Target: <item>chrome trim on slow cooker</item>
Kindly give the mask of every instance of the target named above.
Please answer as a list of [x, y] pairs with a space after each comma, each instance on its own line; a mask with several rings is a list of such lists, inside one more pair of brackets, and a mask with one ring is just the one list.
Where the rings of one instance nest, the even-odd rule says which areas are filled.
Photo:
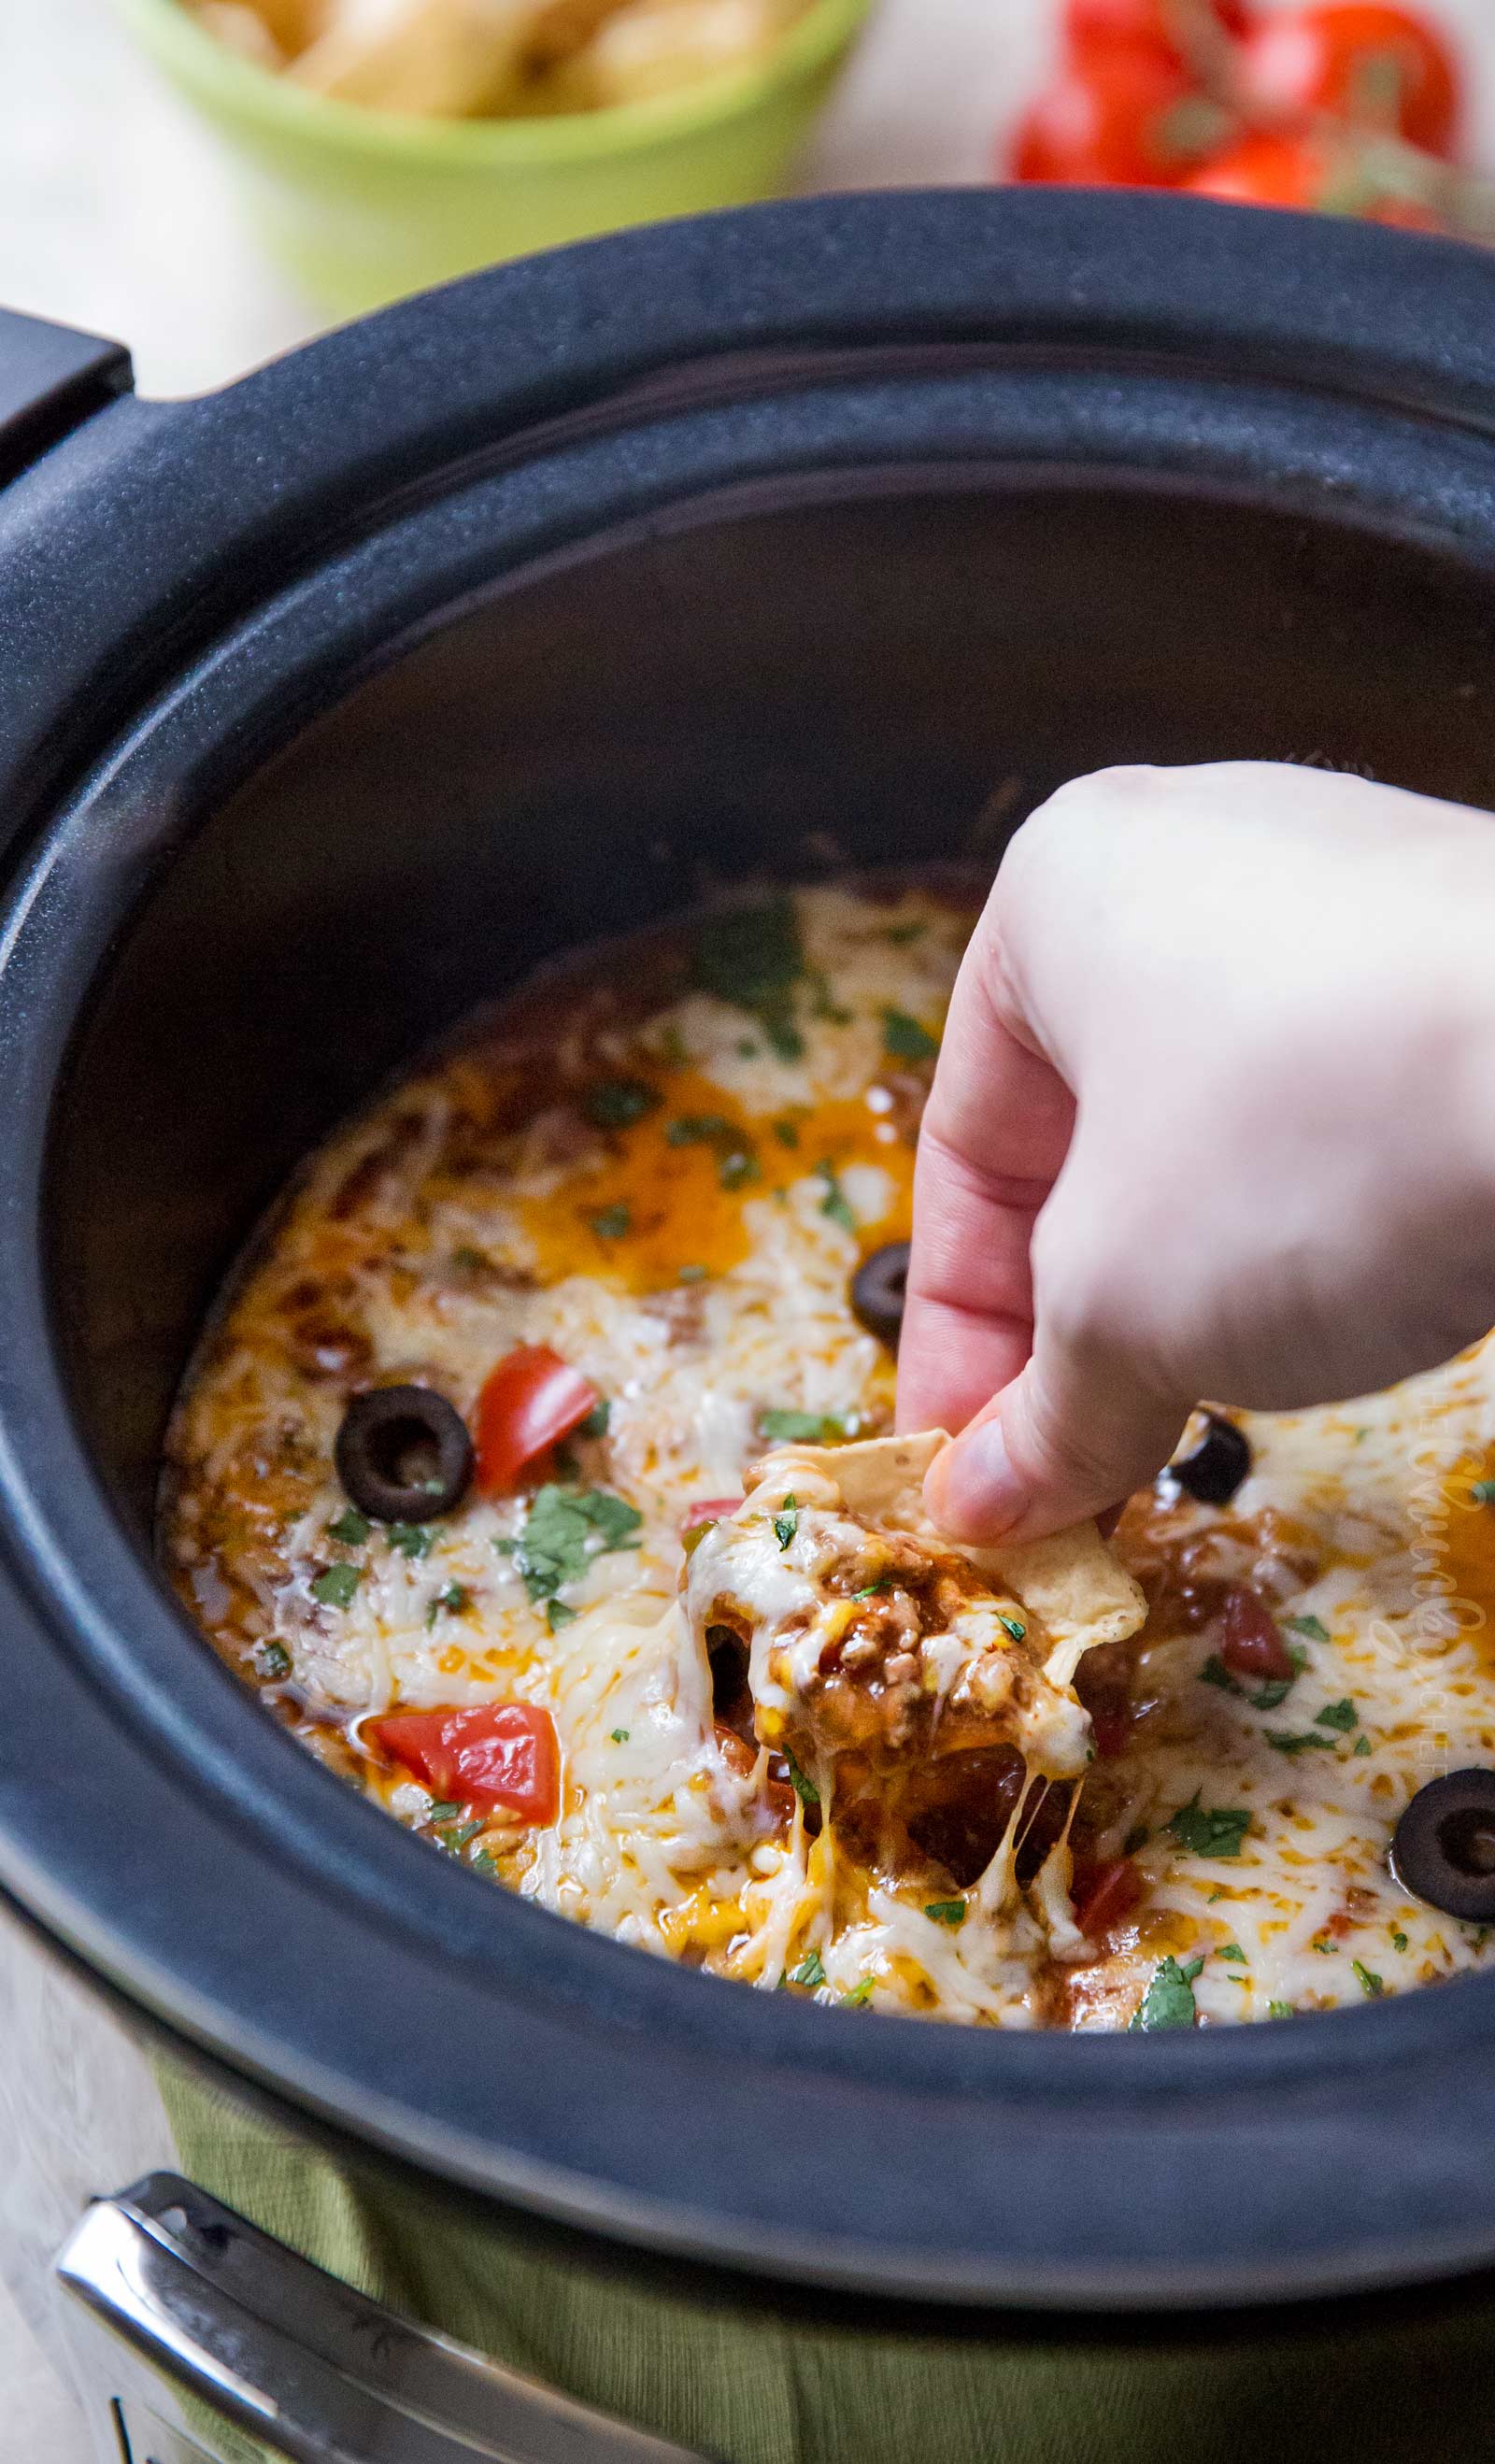
[[685, 2450], [609, 2419], [395, 2314], [300, 2257], [188, 2182], [161, 2172], [88, 2208], [55, 2262], [58, 2280], [108, 2333], [108, 2356], [94, 2356], [94, 2374], [115, 2382], [113, 2401], [133, 2464], [132, 2417], [153, 2440], [161, 2428], [187, 2433], [186, 2454], [214, 2455], [197, 2442], [212, 2433], [199, 2411], [178, 2416], [175, 2389], [302, 2464], [702, 2464]]

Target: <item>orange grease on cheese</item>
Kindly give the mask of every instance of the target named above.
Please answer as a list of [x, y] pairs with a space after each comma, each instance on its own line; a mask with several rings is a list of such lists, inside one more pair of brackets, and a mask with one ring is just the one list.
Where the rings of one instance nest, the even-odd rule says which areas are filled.
[[[750, 1251], [743, 1208], [828, 1165], [838, 1174], [854, 1164], [875, 1164], [888, 1174], [893, 1194], [887, 1213], [858, 1235], [864, 1249], [908, 1236], [912, 1218], [912, 1149], [900, 1137], [885, 1143], [876, 1136], [880, 1118], [861, 1099], [839, 1099], [780, 1113], [751, 1114], [718, 1085], [693, 1071], [674, 1068], [654, 1082], [662, 1101], [639, 1122], [611, 1134], [606, 1160], [571, 1173], [549, 1196], [525, 1200], [522, 1215], [542, 1285], [582, 1273], [639, 1293], [670, 1287], [697, 1267], [714, 1279], [740, 1264]], [[671, 1126], [693, 1120], [724, 1123], [721, 1131], [685, 1142], [671, 1138]], [[798, 1143], [787, 1147], [774, 1130], [776, 1118], [792, 1123]], [[737, 1157], [748, 1158], [751, 1169], [745, 1177]]]
[[1440, 1482], [1440, 1504], [1424, 1517], [1413, 1542], [1422, 1563], [1416, 1584], [1429, 1616], [1471, 1638], [1487, 1665], [1495, 1668], [1495, 1496], [1489, 1504], [1476, 1494], [1476, 1484], [1495, 1481], [1495, 1456], [1471, 1454], [1461, 1458]]

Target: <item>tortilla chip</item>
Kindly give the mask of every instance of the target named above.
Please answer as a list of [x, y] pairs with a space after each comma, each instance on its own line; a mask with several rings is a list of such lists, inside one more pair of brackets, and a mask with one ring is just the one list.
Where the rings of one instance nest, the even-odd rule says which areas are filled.
[[977, 1548], [952, 1543], [934, 1525], [923, 1506], [923, 1485], [933, 1462], [951, 1441], [946, 1431], [936, 1430], [832, 1446], [781, 1447], [754, 1467], [751, 1484], [812, 1502], [815, 1483], [828, 1483], [856, 1519], [956, 1550], [991, 1580], [1000, 1580], [1037, 1618], [1053, 1644], [1044, 1673], [1055, 1686], [1067, 1687], [1085, 1652], [1102, 1644], [1125, 1639], [1139, 1630], [1147, 1615], [1145, 1596], [1088, 1520], [1042, 1540]]
[[294, 61], [287, 75], [295, 81], [332, 99], [371, 108], [426, 117], [473, 117], [498, 113], [515, 99], [513, 89], [535, 11], [531, 0], [342, 0], [324, 30]]

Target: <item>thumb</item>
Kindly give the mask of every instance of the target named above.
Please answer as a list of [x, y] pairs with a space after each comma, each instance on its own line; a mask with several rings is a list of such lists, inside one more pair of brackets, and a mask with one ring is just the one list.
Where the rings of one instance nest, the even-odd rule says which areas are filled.
[[1140, 1396], [1112, 1362], [1109, 1367], [1042, 1334], [1022, 1374], [996, 1397], [932, 1466], [926, 1488], [926, 1507], [938, 1527], [953, 1539], [970, 1544], [1036, 1539], [1112, 1507], [1154, 1476], [1176, 1448], [1193, 1401]]

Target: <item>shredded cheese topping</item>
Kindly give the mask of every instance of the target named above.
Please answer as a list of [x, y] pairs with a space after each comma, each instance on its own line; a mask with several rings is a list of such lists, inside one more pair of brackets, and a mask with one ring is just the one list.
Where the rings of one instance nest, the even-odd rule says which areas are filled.
[[[758, 1729], [729, 1699], [742, 1664], [706, 1652], [677, 1596], [692, 1509], [740, 1496], [746, 1468], [777, 1441], [834, 1444], [890, 1425], [894, 1364], [849, 1304], [858, 1261], [910, 1232], [912, 1148], [945, 1006], [974, 906], [931, 885], [825, 887], [766, 903], [736, 933], [670, 935], [535, 986], [330, 1140], [267, 1228], [206, 1338], [172, 1423], [161, 1521], [164, 1559], [204, 1633], [305, 1745], [442, 1850], [573, 1920], [739, 1981], [845, 2005], [1004, 2026], [1129, 2027], [1154, 2002], [1217, 2024], [1353, 2002], [1487, 1963], [1491, 1938], [1408, 1897], [1387, 1869], [1389, 1835], [1413, 1793], [1439, 1771], [1495, 1762], [1495, 1384], [1485, 1350], [1367, 1403], [1273, 1419], [1242, 1417], [1254, 1468], [1228, 1510], [1193, 1506], [1167, 1479], [1130, 1506], [1114, 1545], [1151, 1602], [1142, 1636], [1088, 1653], [1076, 1681], [1082, 1704], [1045, 1732], [1037, 1799], [993, 1758], [958, 1801], [919, 1807], [896, 1857], [830, 1776], [784, 1754], [827, 1639], [824, 1551], [838, 1540], [808, 1497], [787, 1546], [762, 1525], [706, 1532], [686, 1563], [688, 1584], [720, 1580], [750, 1613]], [[517, 1345], [546, 1345], [587, 1376], [607, 1409], [512, 1496], [468, 1496], [451, 1515], [407, 1529], [352, 1514], [332, 1453], [349, 1396], [371, 1383], [428, 1383], [473, 1421], [485, 1377]], [[498, 1810], [460, 1823], [370, 1735], [382, 1713], [515, 1701], [547, 1709], [561, 1740], [563, 1800], [555, 1824], [535, 1828]], [[949, 1717], [973, 1672], [998, 1663], [995, 1597], [920, 1637], [913, 1683]], [[1232, 1676], [1220, 1656], [1229, 1595], [1264, 1602], [1297, 1661], [1276, 1692]], [[536, 1546], [545, 1492], [616, 1503], [572, 1516], [562, 1559]], [[1083, 1930], [1088, 1879], [1125, 1862], [1133, 1880], [1099, 1930]]]

